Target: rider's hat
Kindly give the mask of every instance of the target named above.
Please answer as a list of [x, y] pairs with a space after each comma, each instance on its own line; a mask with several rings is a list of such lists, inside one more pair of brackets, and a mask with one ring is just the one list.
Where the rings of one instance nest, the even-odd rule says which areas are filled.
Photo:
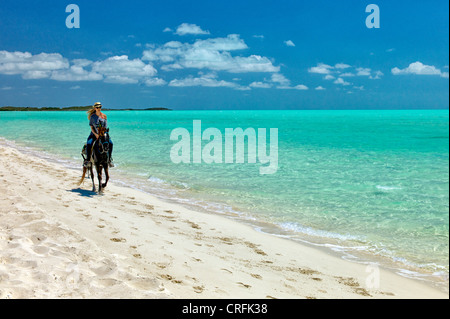
[[96, 102], [94, 105], [94, 107], [98, 106], [102, 106], [103, 105], [99, 102]]

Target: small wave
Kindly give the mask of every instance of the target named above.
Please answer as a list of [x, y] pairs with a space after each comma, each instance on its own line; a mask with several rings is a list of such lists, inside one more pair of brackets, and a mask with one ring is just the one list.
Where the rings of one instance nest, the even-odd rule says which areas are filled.
[[376, 188], [380, 190], [386, 191], [395, 190], [399, 190], [403, 189], [401, 187], [389, 186], [377, 185]]
[[283, 230], [296, 233], [304, 234], [309, 236], [325, 238], [329, 238], [336, 239], [344, 241], [363, 241], [363, 239], [353, 235], [347, 234], [345, 235], [337, 233], [321, 230], [319, 230], [304, 226], [294, 222], [285, 222], [278, 224]]
[[185, 190], [190, 189], [189, 185], [187, 183], [183, 182], [173, 181], [174, 182], [169, 183], [173, 186], [179, 189], [183, 189]]
[[162, 185], [166, 185], [167, 187], [169, 183], [167, 181], [154, 176], [150, 176], [147, 180], [149, 182], [153, 184]]

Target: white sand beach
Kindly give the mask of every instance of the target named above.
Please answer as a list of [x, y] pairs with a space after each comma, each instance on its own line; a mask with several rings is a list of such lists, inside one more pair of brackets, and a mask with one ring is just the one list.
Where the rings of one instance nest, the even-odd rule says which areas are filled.
[[75, 171], [23, 152], [7, 145], [0, 144], [0, 298], [303, 298], [449, 298], [448, 294], [418, 281], [404, 277], [380, 268], [378, 288], [367, 287], [369, 273], [366, 265], [347, 261], [317, 249], [286, 239], [258, 232], [251, 227], [225, 217], [193, 211], [178, 205], [167, 203], [141, 191], [114, 184], [114, 169], [108, 186], [102, 195], [91, 192], [92, 184], [88, 179], [80, 187], [76, 186], [82, 171]]

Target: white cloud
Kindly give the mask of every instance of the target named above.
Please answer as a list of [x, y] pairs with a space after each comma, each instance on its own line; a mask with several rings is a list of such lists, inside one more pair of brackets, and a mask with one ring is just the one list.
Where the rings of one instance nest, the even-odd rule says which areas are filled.
[[325, 74], [330, 74], [333, 67], [329, 65], [323, 63], [319, 63], [317, 66], [309, 68], [308, 71], [308, 72], [312, 73]]
[[314, 89], [316, 90], [325, 90], [325, 88], [321, 86], [319, 86]]
[[13, 75], [20, 75], [25, 79], [36, 79], [49, 78], [52, 72], [53, 71], [68, 68], [69, 64], [68, 60], [64, 58], [61, 54], [55, 53], [42, 53], [34, 55], [28, 52], [17, 52], [0, 51], [0, 74]]
[[206, 74], [199, 77], [194, 78], [193, 76], [189, 76], [183, 79], [175, 79], [169, 82], [169, 86], [178, 87], [192, 87], [196, 86], [211, 87], [221, 87], [238, 88], [238, 85], [234, 83], [221, 80], [220, 81], [216, 79], [218, 77], [214, 74]]
[[43, 79], [47, 78], [52, 74], [50, 73], [52, 72], [48, 71], [30, 70], [21, 75], [23, 79], [26, 79], [28, 80], [33, 79]]
[[176, 34], [181, 36], [188, 35], [204, 35], [211, 34], [209, 33], [211, 32], [202, 30], [200, 27], [194, 24], [184, 23], [182, 23], [177, 29], [175, 33]]
[[358, 67], [357, 69], [356, 67], [357, 74], [355, 75], [360, 76], [370, 76], [371, 74], [371, 70], [370, 68], [366, 68]]
[[310, 89], [306, 86], [302, 84], [298, 85], [297, 84], [294, 88], [294, 89], [299, 90], [306, 90]]
[[233, 60], [234, 60], [232, 64], [230, 60], [230, 66], [226, 66], [225, 70], [232, 73], [236, 73], [259, 72], [266, 72], [270, 73], [277, 72], [281, 69], [273, 65], [269, 58], [256, 55], [252, 55], [248, 57], [234, 57]]
[[197, 40], [193, 44], [174, 41], [169, 42], [161, 46], [143, 51], [143, 60], [165, 63], [172, 63], [163, 65], [161, 69], [168, 71], [176, 69], [192, 68], [201, 69], [208, 69], [214, 71], [224, 71], [232, 73], [263, 72], [278, 72], [280, 68], [273, 65], [270, 59], [257, 55], [252, 55], [247, 57], [237, 56], [232, 56], [230, 51], [242, 50], [248, 48], [244, 41], [237, 34], [232, 34], [224, 38], [216, 38], [204, 40]]
[[283, 74], [279, 73], [276, 73], [272, 74], [270, 79], [265, 79], [264, 82], [258, 81], [253, 82], [247, 87], [240, 87], [236, 89], [241, 89], [243, 88], [248, 89], [252, 88], [265, 89], [273, 88], [285, 90], [306, 90], [310, 89], [305, 85], [301, 84], [295, 86], [291, 86], [291, 81], [284, 76]]
[[438, 75], [445, 78], [446, 76], [448, 79], [448, 72], [443, 72], [439, 69], [438, 69], [434, 66], [432, 66], [426, 65], [418, 61], [417, 62], [411, 63], [407, 68], [401, 69], [397, 67], [392, 68], [391, 71], [393, 75], [403, 75], [407, 74], [424, 75]]
[[335, 66], [336, 69], [345, 69], [350, 67], [352, 66], [347, 64], [341, 63], [337, 63]]
[[49, 79], [59, 81], [96, 81], [103, 80], [110, 83], [136, 83], [146, 81], [155, 85], [162, 85], [163, 80], [157, 79], [153, 79], [157, 72], [155, 68], [150, 64], [145, 63], [139, 59], [129, 60], [127, 55], [110, 57], [106, 59], [94, 62], [86, 59], [75, 59], [70, 62], [60, 54], [56, 53], [42, 53], [34, 55], [28, 52], [16, 52], [0, 51], [0, 74], [15, 75], [21, 75], [23, 79]]
[[248, 86], [251, 88], [271, 88], [272, 86], [272, 84], [263, 82], [253, 82]]
[[97, 81], [103, 79], [103, 75], [99, 73], [85, 70], [85, 67], [91, 66], [93, 62], [89, 60], [85, 59], [77, 59], [72, 61], [72, 64], [69, 68], [62, 70], [53, 71], [50, 78], [53, 80], [62, 81]]
[[303, 90], [307, 90], [309, 89], [306, 85], [300, 84], [295, 86], [291, 86], [291, 81], [288, 79], [282, 74], [278, 73], [274, 73], [271, 77], [271, 82], [277, 85], [276, 88], [279, 89], [285, 89], [290, 90], [288, 89]]
[[309, 89], [306, 85], [300, 84], [295, 86], [285, 85], [280, 85], [276, 87], [277, 89], [288, 90], [309, 90]]
[[129, 60], [127, 55], [121, 56], [114, 56], [102, 61], [94, 62], [92, 66], [92, 71], [101, 74], [105, 76], [105, 82], [114, 83], [138, 83], [141, 79], [154, 76], [157, 72], [155, 68], [150, 64], [146, 64], [140, 59]]
[[293, 41], [289, 40], [285, 41], [284, 40], [284, 44], [287, 46], [291, 47], [295, 47], [295, 43], [294, 45]]
[[171, 71], [179, 69], [180, 70], [184, 68], [184, 67], [177, 63], [175, 63], [173, 64], [165, 65], [161, 66], [161, 69], [165, 71]]
[[337, 78], [333, 83], [346, 86], [352, 84], [348, 82], [347, 82], [341, 78]]
[[68, 89], [73, 90], [77, 90], [82, 88], [79, 86], [73, 86]]
[[248, 47], [238, 34], [231, 34], [224, 38], [214, 38], [203, 40], [198, 40], [193, 44], [193, 48], [222, 51], [226, 51], [241, 50], [249, 48]]
[[171, 28], [167, 27], [162, 31], [165, 32], [173, 32], [173, 30]]
[[317, 66], [309, 68], [308, 72], [312, 73], [323, 74], [325, 75], [323, 79], [326, 80], [334, 80], [334, 83], [340, 85], [348, 85], [352, 84], [346, 81], [342, 78], [359, 76], [360, 77], [365, 76], [371, 79], [380, 79], [384, 74], [380, 71], [374, 71], [369, 68], [361, 67], [355, 67], [351, 65], [343, 63], [338, 63], [333, 66], [322, 63], [318, 63]]
[[372, 75], [369, 76], [369, 79], [381, 79], [381, 76], [385, 75], [382, 73], [384, 72], [382, 72], [378, 70], [379, 71], [376, 71], [374, 76]]
[[145, 81], [145, 85], [150, 86], [162, 86], [168, 83], [164, 80], [159, 78], [150, 78]]
[[289, 86], [290, 84], [290, 80], [288, 79], [283, 75], [279, 73], [275, 73], [271, 75], [271, 80], [273, 83], [277, 83], [282, 86]]

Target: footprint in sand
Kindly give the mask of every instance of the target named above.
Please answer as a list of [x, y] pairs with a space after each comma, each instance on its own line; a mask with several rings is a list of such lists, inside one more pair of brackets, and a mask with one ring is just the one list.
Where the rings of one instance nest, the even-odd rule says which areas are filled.
[[159, 262], [161, 263], [152, 263], [155, 264], [158, 268], [163, 269], [164, 269], [169, 266], [169, 263]]
[[122, 243], [126, 242], [126, 239], [122, 238], [110, 238], [111, 241], [118, 243]]
[[165, 275], [161, 275], [162, 278], [166, 280], [170, 281], [174, 283], [181, 284], [182, 282], [182, 280], [178, 280], [173, 277], [172, 276], [168, 274], [163, 274]]
[[262, 276], [258, 274], [250, 274], [252, 277], [258, 279], [262, 279]]
[[202, 293], [203, 292], [205, 287], [203, 286], [193, 286], [194, 292], [198, 293]]
[[189, 224], [192, 228], [197, 229], [201, 229], [201, 227], [197, 224], [188, 220], [185, 220], [185, 222]]
[[338, 281], [339, 283], [347, 286], [353, 288], [353, 291], [357, 294], [370, 297], [372, 296], [366, 289], [362, 288], [361, 288], [359, 283], [355, 278], [349, 277], [335, 277]]
[[245, 244], [245, 245], [250, 248], [254, 250], [254, 252], [258, 254], [263, 256], [267, 256], [267, 254], [262, 250], [257, 247], [259, 246], [255, 244], [247, 241], [243, 243]]
[[245, 288], [250, 288], [253, 286], [246, 284], [245, 284], [241, 282], [237, 282], [237, 284]]

